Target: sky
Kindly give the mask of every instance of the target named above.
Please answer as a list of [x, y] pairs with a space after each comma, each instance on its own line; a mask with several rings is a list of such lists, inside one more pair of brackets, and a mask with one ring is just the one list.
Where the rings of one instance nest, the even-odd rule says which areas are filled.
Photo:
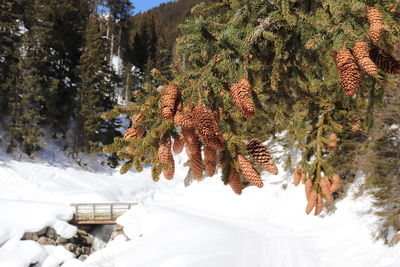
[[135, 13], [144, 12], [154, 7], [158, 6], [163, 3], [173, 1], [171, 0], [131, 0], [131, 1], [135, 7], [134, 12]]

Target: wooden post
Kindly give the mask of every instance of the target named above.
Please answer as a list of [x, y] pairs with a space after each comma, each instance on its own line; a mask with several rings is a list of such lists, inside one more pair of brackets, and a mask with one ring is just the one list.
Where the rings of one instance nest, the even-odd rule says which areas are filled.
[[96, 220], [95, 217], [95, 204], [93, 204], [93, 220], [95, 221]]
[[111, 207], [110, 212], [111, 216], [110, 220], [113, 220], [114, 219], [113, 214], [113, 204], [111, 204]]

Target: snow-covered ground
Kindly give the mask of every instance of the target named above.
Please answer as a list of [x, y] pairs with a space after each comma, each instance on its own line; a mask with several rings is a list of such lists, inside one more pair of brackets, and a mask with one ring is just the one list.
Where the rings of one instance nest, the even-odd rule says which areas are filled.
[[[305, 200], [303, 187], [296, 188], [291, 183], [291, 179], [282, 170], [279, 176], [264, 175], [265, 186], [261, 189], [251, 187], [244, 190], [241, 196], [234, 195], [229, 186], [223, 186], [218, 174], [201, 182], [194, 182], [186, 189], [183, 182], [187, 169], [182, 165], [186, 160], [185, 156], [176, 156], [176, 175], [173, 181], [162, 180], [156, 184], [152, 182], [149, 168], [140, 173], [130, 172], [123, 176], [105, 166], [92, 167], [90, 171], [76, 167], [55, 147], [51, 147], [36, 161], [16, 161], [3, 154], [0, 155], [0, 266], [9, 267], [29, 266], [32, 262], [39, 262], [38, 266], [89, 267], [100, 266], [137, 267], [267, 267], [292, 267], [400, 267], [400, 245], [391, 248], [384, 246], [381, 241], [373, 241], [371, 237], [376, 217], [370, 214], [371, 200], [366, 196], [356, 197], [357, 183], [363, 183], [360, 176], [346, 199], [337, 204], [337, 209], [333, 215], [316, 217], [305, 215]], [[24, 232], [38, 231], [46, 226], [51, 226], [62, 236], [67, 238], [75, 234], [76, 228], [65, 223], [72, 217], [72, 211], [68, 204], [75, 202], [101, 202], [105, 201], [137, 201], [141, 203], [118, 219], [119, 224], [123, 225], [125, 233], [131, 240], [119, 236], [104, 248], [94, 253], [84, 262], [73, 259], [72, 254], [59, 246], [42, 246], [35, 242], [20, 240]]]

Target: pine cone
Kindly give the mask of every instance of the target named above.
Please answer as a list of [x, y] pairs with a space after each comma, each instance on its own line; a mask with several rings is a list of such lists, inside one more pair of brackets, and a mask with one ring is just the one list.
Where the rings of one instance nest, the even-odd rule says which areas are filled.
[[318, 194], [317, 197], [317, 199], [315, 211], [314, 215], [317, 216], [322, 212], [324, 206], [323, 204], [323, 200], [320, 194]]
[[304, 185], [306, 182], [307, 177], [305, 173], [303, 171], [301, 175], [301, 180]]
[[229, 175], [228, 182], [234, 192], [239, 195], [242, 193], [242, 189], [243, 187], [241, 182], [240, 175], [236, 169], [232, 168]]
[[124, 135], [124, 138], [127, 140], [134, 138], [139, 138], [143, 136], [144, 132], [144, 130], [143, 129], [139, 129], [134, 127], [131, 127], [127, 129]]
[[367, 15], [369, 24], [370, 22], [370, 26], [369, 33], [370, 39], [374, 44], [378, 43], [381, 38], [383, 31], [384, 33], [385, 28], [381, 13], [380, 13], [379, 9], [370, 7], [367, 8]]
[[243, 155], [239, 154], [238, 153], [237, 158], [240, 168], [241, 172], [246, 179], [247, 180], [252, 184], [260, 188], [264, 185], [260, 175], [254, 168], [252, 165]]
[[184, 147], [185, 142], [184, 141], [182, 136], [180, 136], [180, 139], [176, 140], [174, 140], [173, 146], [173, 150], [175, 154], [180, 154], [182, 151]]
[[360, 86], [361, 82], [361, 74], [359, 69], [356, 63], [355, 64], [355, 59], [348, 49], [345, 49], [338, 52], [335, 57], [335, 62], [337, 67], [340, 74], [342, 88], [347, 96], [353, 96], [358, 90]]
[[379, 68], [380, 69], [386, 73], [393, 74], [400, 74], [400, 61], [395, 58], [390, 54], [377, 46], [373, 46], [370, 51], [370, 56], [372, 60]]
[[369, 30], [369, 37], [371, 41], [373, 44], [377, 44], [380, 40], [385, 29], [383, 25], [381, 24], [373, 23], [375, 24], [371, 24]]
[[162, 94], [161, 99], [161, 116], [165, 119], [170, 119], [174, 116], [175, 112], [175, 106], [179, 91], [178, 88], [179, 88], [178, 84], [174, 83], [169, 83], [164, 89], [161, 94]]
[[329, 190], [331, 191], [329, 192], [335, 192], [339, 189], [341, 184], [341, 180], [339, 176], [336, 174], [334, 174], [331, 178], [331, 183], [332, 183]]
[[321, 181], [320, 184], [320, 186], [322, 193], [325, 197], [329, 203], [333, 202], [333, 200], [330, 189], [331, 184], [328, 177], [325, 176]]
[[211, 177], [214, 176], [215, 172], [216, 172], [217, 160], [217, 151], [213, 148], [206, 145], [204, 148], [205, 170], [206, 169], [207, 176]]
[[191, 117], [184, 113], [179, 111], [177, 111], [174, 117], [174, 124], [178, 126], [180, 126], [184, 128], [192, 128], [194, 124], [193, 125], [193, 121]]
[[371, 24], [377, 23], [378, 24], [384, 24], [380, 10], [376, 8], [368, 7], [367, 10], [367, 14], [368, 22]]
[[333, 153], [334, 152], [336, 151], [337, 147], [337, 143], [338, 139], [336, 134], [335, 133], [331, 133], [328, 139], [329, 143], [328, 142], [328, 147], [329, 151]]
[[194, 122], [194, 126], [198, 135], [200, 139], [204, 144], [213, 148], [217, 150], [223, 149], [222, 134], [215, 119], [213, 112], [202, 104], [198, 104], [193, 110], [192, 115]]
[[310, 194], [310, 195], [306, 208], [306, 214], [308, 215], [313, 209], [317, 203], [318, 198], [318, 194], [314, 191], [313, 190]]
[[305, 183], [305, 187], [306, 199], [309, 200], [310, 198], [311, 193], [313, 190], [313, 182], [312, 184], [311, 180], [307, 180]]
[[298, 186], [301, 180], [302, 172], [300, 168], [295, 168], [294, 171], [294, 185], [297, 186]]
[[251, 95], [251, 87], [250, 83], [246, 78], [242, 78], [237, 84], [233, 84], [231, 87], [230, 92], [231, 90], [231, 96], [232, 100], [238, 109], [242, 112], [243, 116], [247, 117], [248, 118], [253, 118], [255, 115], [255, 110], [253, 102]]
[[190, 164], [192, 173], [194, 178], [198, 180], [200, 180], [203, 176], [203, 166], [200, 146], [199, 145], [197, 137], [193, 128], [189, 129], [185, 128], [182, 131], [182, 133], [183, 139], [186, 145], [186, 152], [190, 160]]
[[377, 75], [377, 67], [370, 57], [369, 54], [370, 49], [368, 43], [361, 41], [357, 41], [354, 46], [353, 49], [353, 54], [356, 59], [359, 66], [359, 67], [370, 75], [373, 76]]
[[138, 124], [142, 121], [143, 121], [144, 117], [144, 115], [140, 113], [138, 114], [136, 114], [132, 116], [132, 126], [136, 126]]
[[165, 178], [169, 180], [173, 179], [175, 167], [174, 164], [174, 160], [171, 151], [171, 141], [169, 138], [168, 140], [165, 144], [161, 144], [159, 147], [158, 151], [158, 155], [160, 162], [168, 166], [168, 169], [164, 168], [163, 169], [163, 173]]
[[278, 169], [274, 163], [272, 158], [266, 147], [262, 145], [262, 143], [257, 139], [253, 139], [246, 145], [246, 149], [248, 153], [253, 159], [255, 161], [263, 168], [269, 172], [275, 175], [279, 174], [278, 173]]

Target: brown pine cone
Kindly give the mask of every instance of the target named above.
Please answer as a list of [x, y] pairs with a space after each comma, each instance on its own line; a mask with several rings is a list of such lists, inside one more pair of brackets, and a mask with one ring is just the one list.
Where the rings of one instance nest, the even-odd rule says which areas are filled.
[[331, 191], [329, 192], [335, 192], [339, 189], [341, 184], [341, 180], [339, 176], [336, 174], [334, 174], [331, 178], [331, 185], [329, 190]]
[[294, 171], [294, 185], [297, 186], [298, 186], [301, 180], [302, 172], [300, 168], [295, 168]]
[[373, 44], [377, 44], [380, 40], [385, 29], [383, 24], [374, 23], [370, 25], [369, 32], [369, 37], [370, 39]]
[[138, 114], [136, 114], [132, 116], [132, 126], [136, 126], [138, 124], [144, 119], [144, 115], [140, 113]]
[[173, 150], [175, 154], [180, 154], [182, 151], [184, 147], [185, 142], [184, 144], [183, 136], [180, 135], [180, 139], [174, 140], [173, 146]]
[[337, 143], [338, 139], [336, 134], [335, 133], [331, 133], [328, 139], [329, 140], [328, 147], [329, 151], [333, 153], [334, 152], [336, 151], [337, 147]]
[[144, 130], [143, 129], [139, 129], [134, 127], [131, 127], [127, 129], [124, 135], [124, 138], [127, 140], [134, 138], [139, 138], [143, 136], [144, 132]]
[[380, 10], [376, 8], [368, 7], [367, 10], [367, 14], [368, 22], [371, 24], [377, 23], [378, 24], [384, 24]]
[[323, 204], [323, 200], [321, 195], [319, 194], [318, 193], [317, 200], [317, 201], [314, 215], [317, 216], [322, 212], [324, 206]]
[[215, 175], [217, 164], [217, 151], [213, 148], [206, 145], [204, 148], [204, 153], [205, 167], [207, 176], [211, 177]]
[[318, 194], [314, 191], [313, 190], [310, 194], [309, 200], [308, 200], [306, 208], [306, 214], [308, 215], [313, 209], [317, 203], [318, 198]]
[[331, 184], [328, 177], [325, 176], [321, 181], [320, 184], [320, 186], [322, 193], [330, 204], [331, 202], [332, 204], [333, 200], [330, 189]]
[[178, 84], [174, 83], [170, 83], [165, 87], [161, 93], [161, 108], [160, 113], [161, 111], [161, 116], [165, 119], [170, 119], [174, 116], [175, 112], [175, 106], [176, 102], [179, 92], [178, 88], [179, 88]]
[[178, 126], [180, 126], [184, 128], [192, 128], [193, 126], [193, 120], [191, 117], [184, 113], [179, 111], [177, 111], [174, 117], [174, 124]]
[[361, 82], [361, 74], [359, 69], [356, 63], [355, 64], [355, 59], [348, 49], [345, 49], [338, 52], [335, 57], [335, 62], [339, 72], [341, 80], [341, 84], [344, 91], [347, 96], [353, 96], [358, 90], [360, 86]]
[[310, 198], [311, 193], [313, 190], [313, 182], [312, 184], [311, 180], [307, 180], [305, 183], [305, 187], [306, 199], [309, 200]]
[[353, 49], [353, 54], [356, 59], [359, 66], [359, 67], [370, 75], [373, 76], [377, 75], [377, 67], [370, 57], [369, 54], [370, 49], [368, 43], [361, 41], [357, 41], [354, 46]]
[[161, 163], [162, 163], [168, 166], [168, 170], [167, 168], [163, 168], [163, 173], [165, 178], [169, 180], [173, 179], [175, 167], [174, 164], [174, 160], [171, 151], [171, 141], [169, 138], [168, 140], [165, 144], [161, 144], [159, 147], [158, 152], [158, 157]]
[[301, 180], [304, 185], [306, 182], [307, 177], [305, 173], [303, 171], [301, 175]]
[[229, 175], [228, 182], [234, 192], [239, 195], [242, 193], [242, 189], [243, 187], [241, 182], [240, 175], [236, 169], [232, 168]]
[[251, 87], [250, 83], [246, 78], [242, 78], [238, 83], [232, 85], [230, 89], [231, 95], [232, 100], [238, 109], [242, 112], [243, 116], [247, 117], [248, 118], [253, 118], [255, 115], [255, 110], [253, 101], [251, 95]]
[[279, 174], [278, 173], [278, 169], [274, 163], [272, 158], [266, 147], [262, 145], [262, 143], [257, 139], [253, 139], [246, 145], [246, 149], [248, 153], [253, 159], [255, 161], [263, 168], [269, 172], [275, 175]]
[[386, 73], [393, 74], [400, 74], [400, 61], [395, 58], [389, 53], [382, 49], [377, 46], [373, 46], [370, 51], [370, 57], [372, 60], [378, 67], [380, 69]]
[[238, 153], [237, 158], [240, 168], [240, 170], [244, 177], [252, 184], [260, 188], [264, 185], [260, 175], [254, 168], [253, 166], [243, 155], [239, 154]]
[[197, 137], [193, 128], [189, 129], [188, 128], [184, 128], [183, 130], [182, 128], [182, 133], [183, 139], [186, 145], [186, 152], [189, 158], [190, 162], [191, 170], [194, 178], [198, 180], [200, 180], [203, 176], [203, 166], [200, 146], [199, 145]]
[[222, 134], [216, 121], [214, 115], [212, 111], [202, 104], [198, 104], [192, 111], [192, 115], [195, 129], [200, 139], [204, 144], [213, 148], [217, 150], [223, 149]]

